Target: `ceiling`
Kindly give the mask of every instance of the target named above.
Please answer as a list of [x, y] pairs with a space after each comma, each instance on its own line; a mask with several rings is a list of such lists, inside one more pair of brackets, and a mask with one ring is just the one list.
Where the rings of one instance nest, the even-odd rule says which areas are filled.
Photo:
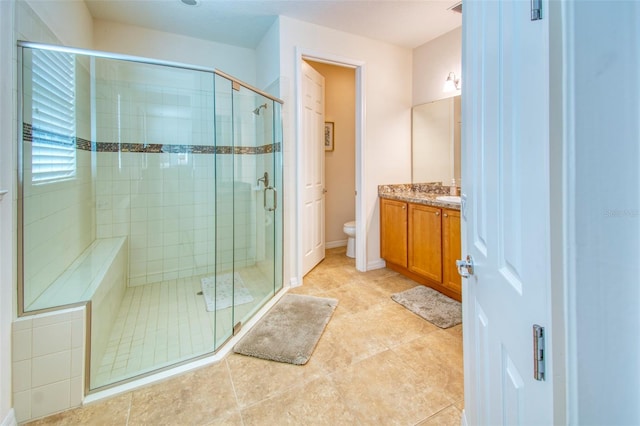
[[461, 25], [461, 15], [447, 9], [457, 4], [460, 0], [264, 0], [198, 0], [197, 6], [186, 6], [179, 0], [84, 0], [93, 18], [149, 28], [222, 43], [251, 48], [255, 48], [276, 19], [280, 15], [408, 48], [415, 48]]

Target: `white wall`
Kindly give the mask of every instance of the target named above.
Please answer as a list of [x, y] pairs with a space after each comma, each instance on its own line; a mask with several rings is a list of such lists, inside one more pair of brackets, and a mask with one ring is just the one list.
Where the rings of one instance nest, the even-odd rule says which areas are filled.
[[[640, 30], [640, 4], [636, 2], [616, 2], [615, 7], [606, 2], [571, 1], [564, 4], [566, 45], [565, 60], [566, 130], [567, 144], [565, 148], [566, 159], [567, 211], [568, 306], [569, 354], [569, 424], [640, 424], [640, 341], [637, 336], [640, 325], [640, 288], [638, 284], [640, 251], [640, 172], [638, 166], [640, 159], [640, 128], [638, 124], [640, 113]], [[623, 77], [621, 88], [612, 87], [611, 81], [619, 81]]]
[[[297, 103], [295, 90], [296, 72], [296, 48], [314, 52], [320, 55], [326, 55], [364, 62], [365, 119], [363, 148], [364, 174], [362, 185], [359, 192], [364, 210], [366, 235], [366, 264], [380, 264], [379, 235], [379, 218], [377, 186], [381, 184], [404, 183], [410, 182], [411, 156], [411, 137], [410, 133], [411, 113], [411, 50], [280, 16], [281, 96], [285, 102], [283, 118], [285, 144], [293, 145], [296, 138], [295, 107]], [[288, 167], [285, 171], [285, 193], [290, 196], [286, 202], [285, 218], [296, 218], [296, 170]], [[285, 259], [296, 256], [297, 245], [295, 232], [289, 232], [286, 243], [289, 253], [285, 253]], [[290, 152], [285, 150], [285, 164], [296, 164], [296, 144]], [[285, 265], [285, 273], [290, 272], [295, 278], [296, 272]]]
[[442, 91], [445, 80], [450, 72], [454, 72], [458, 79], [461, 75], [462, 33], [462, 26], [447, 33], [414, 49], [413, 54], [413, 95], [412, 104], [417, 105], [457, 95], [462, 91], [446, 93]]
[[[277, 19], [264, 36], [256, 48], [256, 82], [255, 86], [260, 89], [265, 91], [279, 85], [273, 83], [279, 81], [280, 71], [279, 31], [280, 27]], [[276, 97], [279, 97], [279, 91], [277, 93], [267, 92]]]
[[100, 20], [94, 20], [93, 48], [97, 50], [137, 56], [200, 66], [219, 70], [252, 85], [256, 85], [256, 54], [254, 50], [180, 35], [157, 31], [139, 27]]
[[[25, 0], [31, 8], [48, 27], [47, 31], [51, 31], [62, 45], [82, 48], [92, 48], [93, 38], [93, 20], [84, 2], [82, 1], [57, 1]], [[36, 34], [32, 34], [35, 36], [28, 41], [47, 42], [52, 42], [41, 38]]]

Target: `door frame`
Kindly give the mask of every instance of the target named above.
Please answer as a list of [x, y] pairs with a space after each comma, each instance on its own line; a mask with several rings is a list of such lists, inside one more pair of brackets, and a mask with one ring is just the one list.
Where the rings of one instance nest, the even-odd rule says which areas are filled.
[[356, 269], [363, 272], [367, 270], [366, 235], [366, 219], [363, 206], [364, 194], [364, 172], [365, 168], [363, 150], [365, 135], [365, 119], [364, 115], [365, 97], [364, 83], [365, 79], [365, 62], [300, 47], [296, 47], [295, 60], [296, 116], [295, 120], [296, 126], [296, 195], [297, 199], [296, 208], [296, 285], [302, 285], [303, 280], [302, 273], [303, 256], [302, 249], [302, 236], [303, 190], [301, 183], [303, 178], [301, 167], [303, 163], [303, 153], [301, 147], [301, 141], [303, 136], [302, 121], [302, 61], [306, 59], [332, 65], [355, 69], [356, 100], [355, 105], [356, 115], [355, 132], [356, 204], [356, 236], [355, 240], [356, 250]]

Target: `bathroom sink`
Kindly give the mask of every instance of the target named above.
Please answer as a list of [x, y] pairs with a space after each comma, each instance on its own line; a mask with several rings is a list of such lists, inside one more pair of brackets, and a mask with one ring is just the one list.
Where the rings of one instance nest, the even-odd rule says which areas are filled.
[[438, 201], [450, 203], [454, 203], [459, 204], [461, 203], [461, 197], [459, 196], [440, 196], [436, 197], [437, 202]]

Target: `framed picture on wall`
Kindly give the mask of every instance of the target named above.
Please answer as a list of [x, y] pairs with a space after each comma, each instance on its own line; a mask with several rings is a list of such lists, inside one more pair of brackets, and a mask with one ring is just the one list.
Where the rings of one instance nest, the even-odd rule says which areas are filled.
[[334, 122], [325, 122], [324, 133], [324, 147], [325, 151], [333, 151], [334, 149]]

